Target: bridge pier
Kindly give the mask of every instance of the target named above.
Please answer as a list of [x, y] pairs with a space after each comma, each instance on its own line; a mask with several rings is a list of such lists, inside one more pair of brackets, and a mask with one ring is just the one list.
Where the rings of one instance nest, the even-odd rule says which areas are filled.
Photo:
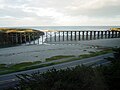
[[15, 43], [18, 44], [18, 35], [19, 34], [15, 33], [16, 37]]
[[118, 38], [120, 38], [120, 30], [118, 33]]
[[56, 43], [56, 32], [54, 32], [54, 40]]
[[84, 32], [86, 31], [82, 31], [82, 40], [84, 40]]
[[90, 31], [90, 40], [92, 40], [92, 31]]
[[72, 31], [70, 31], [71, 33], [71, 42], [73, 37], [72, 35]]
[[60, 40], [60, 31], [59, 33], [59, 42]]
[[63, 32], [63, 42], [64, 40], [64, 30]]
[[109, 32], [108, 30], [108, 38], [110, 38], [111, 34], [110, 30]]
[[52, 40], [52, 33], [50, 31], [50, 43]]
[[101, 38], [99, 37], [100, 35], [99, 36], [100, 32], [99, 30], [98, 32], [97, 39]]
[[94, 31], [94, 39], [96, 39], [96, 31]]
[[105, 36], [105, 40], [107, 37], [107, 31], [105, 31], [105, 35], [104, 33]]
[[88, 31], [86, 31], [86, 40], [88, 40]]
[[28, 36], [29, 40], [29, 44], [31, 44], [31, 33], [27, 33], [30, 34]]
[[101, 31], [101, 39], [103, 39], [103, 31]]
[[79, 42], [81, 39], [80, 30], [79, 33]]
[[68, 40], [68, 30], [67, 32], [67, 42]]
[[115, 38], [117, 38], [117, 31], [115, 31]]
[[76, 34], [77, 36], [76, 32], [77, 31], [74, 32], [75, 34], [74, 40], [76, 41], [77, 39], [75, 38], [77, 38]]

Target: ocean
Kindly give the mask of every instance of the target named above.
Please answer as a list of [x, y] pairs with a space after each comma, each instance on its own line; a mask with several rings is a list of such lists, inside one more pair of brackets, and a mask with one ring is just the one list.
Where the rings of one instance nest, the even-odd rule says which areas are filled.
[[69, 31], [69, 30], [72, 31], [88, 31], [86, 30], [91, 31], [97, 31], [102, 30], [102, 31], [106, 30], [110, 30], [110, 28], [120, 28], [120, 26], [29, 26], [31, 27], [27, 26], [29, 27], [21, 27], [24, 28], [30, 28], [38, 30], [61, 30], [66, 31], [64, 30]]

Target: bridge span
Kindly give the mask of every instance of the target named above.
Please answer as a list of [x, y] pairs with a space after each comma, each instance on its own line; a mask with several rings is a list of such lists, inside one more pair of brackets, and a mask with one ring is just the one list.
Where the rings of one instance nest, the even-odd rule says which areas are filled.
[[18, 45], [22, 44], [26, 45], [35, 44], [41, 44], [55, 42], [61, 42], [74, 41], [89, 40], [103, 39], [116, 38], [120, 38], [120, 31], [47, 31], [47, 32], [43, 30], [43, 33], [42, 34], [38, 32], [30, 33], [6, 33], [0, 34], [0, 45], [4, 45], [3, 46], [7, 44], [8, 45]]

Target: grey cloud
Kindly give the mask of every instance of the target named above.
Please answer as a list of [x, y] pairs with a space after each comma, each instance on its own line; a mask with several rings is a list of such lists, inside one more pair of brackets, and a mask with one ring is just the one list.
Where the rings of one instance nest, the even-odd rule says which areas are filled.
[[120, 7], [118, 6], [108, 6], [110, 7], [106, 7], [95, 9], [89, 9], [89, 8], [87, 9], [83, 9], [71, 10], [68, 9], [64, 10], [64, 12], [66, 15], [77, 16], [81, 15], [85, 16], [96, 17], [115, 17], [119, 15], [120, 15], [120, 11], [119, 13]]
[[[0, 0], [0, 4], [4, 5], [4, 8], [1, 8], [0, 11], [0, 17], [10, 16], [15, 18], [19, 18], [21, 20], [13, 20], [16, 22], [20, 22], [26, 24], [27, 24], [27, 22], [23, 22], [24, 20], [23, 19], [27, 17], [34, 19], [29, 22], [30, 23], [36, 24], [39, 23], [45, 25], [49, 25], [54, 24], [52, 25], [59, 24], [56, 22], [62, 21], [64, 24], [65, 20], [64, 21], [62, 17], [67, 17], [68, 21], [68, 23], [70, 22], [74, 23], [75, 22], [78, 20], [81, 20], [81, 18], [84, 17], [82, 20], [85, 19], [86, 22], [91, 18], [99, 20], [99, 18], [112, 18], [119, 17], [120, 15], [120, 11], [119, 13], [120, 7], [114, 3], [116, 5], [108, 4], [104, 4], [103, 8], [101, 4], [100, 8], [92, 8], [89, 6], [85, 8], [81, 8], [80, 5], [83, 5], [83, 7], [85, 3], [89, 3], [91, 1], [87, 0]], [[48, 8], [54, 8], [49, 10], [55, 10], [52, 15], [51, 12], [49, 12]], [[5, 21], [7, 24], [8, 22], [7, 23], [5, 18], [3, 21], [5, 25]], [[39, 11], [40, 8], [43, 8], [43, 11]], [[103, 4], [104, 3], [104, 1], [110, 2], [107, 0], [103, 0]], [[76, 9], [72, 9], [72, 7], [76, 7]], [[94, 1], [98, 1], [100, 0], [91, 0]], [[35, 10], [34, 8], [39, 8]], [[32, 11], [27, 11], [29, 9]], [[114, 1], [115, 0], [110, 0], [110, 1]], [[98, 4], [99, 6], [99, 3], [95, 4], [97, 5]], [[46, 15], [46, 14], [50, 14], [50, 15]], [[43, 13], [43, 14], [40, 13], [44, 12]], [[51, 16], [54, 15], [53, 17]], [[101, 0], [99, 1], [101, 2]], [[45, 9], [45, 13], [44, 11]], [[75, 18], [76, 20], [74, 20]], [[73, 20], [74, 22], [72, 22]], [[119, 0], [116, 0], [117, 1]], [[71, 8], [68, 8], [69, 7]], [[78, 22], [79, 24], [79, 21]]]
[[34, 16], [32, 17], [38, 16], [34, 13], [26, 12], [24, 12], [22, 8], [16, 8], [6, 7], [8, 8], [0, 9], [0, 17], [9, 16], [15, 17], [18, 18], [29, 17]]

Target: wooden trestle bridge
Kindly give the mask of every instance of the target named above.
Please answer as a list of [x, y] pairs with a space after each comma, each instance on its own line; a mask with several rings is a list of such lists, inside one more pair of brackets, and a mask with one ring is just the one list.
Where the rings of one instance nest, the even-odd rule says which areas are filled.
[[101, 39], [116, 38], [120, 38], [120, 31], [57, 31], [55, 32], [46, 32], [45, 36], [46, 38], [45, 42], [59, 42], [70, 41], [74, 41], [89, 40]]
[[4, 45], [8, 44], [9, 45], [24, 44], [40, 44], [52, 42], [58, 42], [73, 41], [89, 40], [103, 39], [114, 38], [120, 38], [120, 31], [48, 31], [46, 32], [30, 32], [32, 33], [28, 32], [24, 32], [18, 33], [17, 32], [11, 33], [0, 33], [0, 45]]

